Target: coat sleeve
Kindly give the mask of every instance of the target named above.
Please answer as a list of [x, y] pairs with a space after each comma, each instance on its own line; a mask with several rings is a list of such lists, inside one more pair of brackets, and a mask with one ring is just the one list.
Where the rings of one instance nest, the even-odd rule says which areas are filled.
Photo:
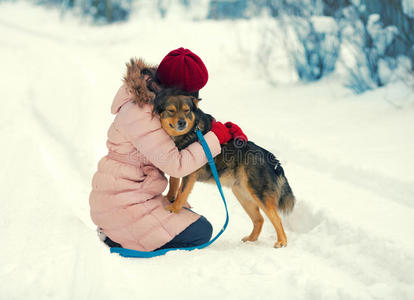
[[[195, 142], [184, 149], [179, 151], [172, 139], [161, 126], [161, 123], [158, 116], [153, 116], [150, 105], [145, 105], [141, 108], [136, 104], [129, 102], [122, 107], [116, 118], [116, 123], [120, 130], [125, 136], [149, 161], [166, 174], [178, 178], [184, 177], [200, 168], [207, 163], [207, 159], [203, 149], [199, 142]], [[204, 136], [213, 156], [217, 156], [222, 151], [218, 140], [216, 136], [213, 132], [208, 132]]]

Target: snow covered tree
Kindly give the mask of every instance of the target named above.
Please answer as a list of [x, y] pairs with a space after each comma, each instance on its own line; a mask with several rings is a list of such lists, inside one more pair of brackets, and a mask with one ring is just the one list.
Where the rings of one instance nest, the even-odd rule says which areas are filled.
[[272, 15], [277, 15], [284, 32], [284, 43], [289, 57], [295, 69], [300, 80], [307, 81], [315, 81], [330, 73], [335, 69], [335, 65], [338, 57], [341, 40], [340, 31], [335, 21], [332, 17], [322, 16], [323, 10], [323, 2], [319, 0], [296, 1], [296, 0], [273, 0], [266, 3]]
[[233, 19], [242, 18], [245, 16], [245, 12], [247, 5], [247, 0], [210, 0], [209, 5], [209, 9], [208, 18], [213, 19]]
[[408, 28], [414, 28], [414, 20], [404, 13], [401, 1], [387, 1], [383, 0], [375, 1], [368, 1], [364, 0], [358, 1], [354, 0], [352, 4], [343, 10], [344, 22], [346, 23], [343, 35], [346, 45], [346, 49], [351, 53], [343, 63], [349, 74], [349, 79], [347, 85], [357, 93], [361, 93], [369, 89], [383, 86], [402, 74], [408, 75], [408, 71], [413, 69], [414, 50], [413, 47], [414, 37]]
[[40, 0], [39, 4], [59, 4], [61, 8], [62, 14], [63, 16], [67, 10], [72, 9], [79, 13], [86, 18], [92, 18], [93, 23], [103, 24], [115, 22], [124, 21], [128, 19], [130, 13], [132, 0]]
[[313, 81], [318, 80], [325, 75], [330, 73], [335, 69], [335, 65], [338, 57], [341, 37], [338, 27], [334, 19], [330, 17], [318, 16], [307, 18], [289, 18], [284, 24], [289, 31], [285, 38], [286, 45], [289, 51], [289, 55], [300, 79], [306, 81]]

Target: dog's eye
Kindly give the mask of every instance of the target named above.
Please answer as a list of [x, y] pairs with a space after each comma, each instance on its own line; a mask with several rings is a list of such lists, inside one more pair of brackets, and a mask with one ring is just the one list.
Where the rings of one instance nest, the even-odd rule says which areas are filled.
[[170, 109], [166, 110], [170, 113], [174, 113], [176, 111], [172, 109]]
[[190, 112], [190, 109], [184, 109], [183, 112], [186, 113]]

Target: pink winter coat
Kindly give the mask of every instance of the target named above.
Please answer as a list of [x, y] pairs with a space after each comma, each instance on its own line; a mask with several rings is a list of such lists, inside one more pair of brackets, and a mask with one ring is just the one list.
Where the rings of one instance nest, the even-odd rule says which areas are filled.
[[[109, 153], [99, 161], [97, 171], [92, 178], [92, 190], [89, 198], [91, 218], [96, 225], [102, 229], [104, 233], [114, 241], [126, 248], [144, 251], [152, 251], [168, 242], [200, 217], [187, 209], [183, 209], [178, 213], [171, 213], [164, 208], [170, 203], [160, 194], [166, 189], [168, 182], [163, 172], [171, 176], [179, 178], [188, 175], [205, 164], [207, 160], [200, 143], [196, 142], [181, 151], [177, 149], [173, 141], [161, 127], [159, 116], [152, 116], [152, 105], [146, 104], [141, 107], [133, 101], [135, 96], [128, 84], [124, 84], [120, 88], [113, 101], [111, 111], [116, 116], [108, 131], [107, 145]], [[210, 132], [204, 135], [214, 157], [221, 152], [221, 148], [217, 138], [214, 133]]]

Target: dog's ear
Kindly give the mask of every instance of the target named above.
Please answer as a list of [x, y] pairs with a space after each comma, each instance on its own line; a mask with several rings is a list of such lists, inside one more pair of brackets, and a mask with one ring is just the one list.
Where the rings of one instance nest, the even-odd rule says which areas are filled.
[[192, 97], [192, 101], [196, 109], [198, 108], [198, 103], [203, 99], [200, 98]]
[[161, 114], [164, 108], [164, 100], [163, 93], [159, 93], [161, 94], [157, 94], [153, 101], [153, 114]]

